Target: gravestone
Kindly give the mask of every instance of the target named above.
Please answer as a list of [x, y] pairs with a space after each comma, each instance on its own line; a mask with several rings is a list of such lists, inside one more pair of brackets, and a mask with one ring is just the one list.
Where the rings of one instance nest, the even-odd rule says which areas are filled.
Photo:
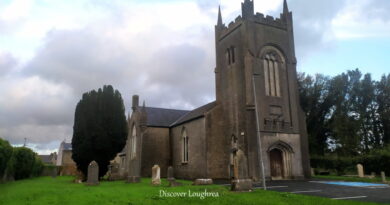
[[158, 165], [154, 165], [152, 168], [152, 184], [155, 185], [159, 185], [161, 184], [160, 173], [160, 167]]
[[58, 170], [57, 172], [57, 167], [53, 167], [55, 168], [51, 169], [51, 176], [52, 178], [56, 178], [57, 176]]
[[173, 167], [171, 166], [169, 166], [167, 170], [167, 179], [168, 181], [175, 180], [173, 171]]
[[119, 164], [115, 162], [112, 163], [108, 166], [109, 170], [109, 175], [108, 179], [111, 181], [118, 180], [122, 179], [121, 178], [119, 171]]
[[87, 183], [85, 184], [90, 185], [98, 185], [99, 183], [99, 167], [96, 161], [92, 161], [89, 165], [88, 168]]
[[182, 186], [182, 183], [176, 181], [174, 177], [173, 167], [171, 166], [169, 166], [167, 170], [167, 181], [169, 182], [169, 186], [171, 187]]
[[211, 179], [196, 179], [193, 183], [193, 185], [209, 185], [213, 184], [213, 180]]
[[382, 171], [381, 174], [382, 181], [383, 183], [387, 183], [386, 176], [385, 177], [385, 172]]
[[371, 174], [368, 178], [372, 179], [375, 178], [376, 175], [375, 172], [371, 172]]
[[364, 177], [364, 173], [363, 166], [362, 164], [357, 164], [357, 168], [358, 176], [362, 178]]
[[249, 179], [248, 174], [248, 167], [247, 158], [244, 153], [241, 149], [238, 149], [235, 154], [234, 157], [234, 180], [232, 180], [231, 189], [233, 191], [251, 191], [252, 189], [252, 179]]
[[311, 176], [315, 176], [315, 172], [314, 168], [311, 168]]

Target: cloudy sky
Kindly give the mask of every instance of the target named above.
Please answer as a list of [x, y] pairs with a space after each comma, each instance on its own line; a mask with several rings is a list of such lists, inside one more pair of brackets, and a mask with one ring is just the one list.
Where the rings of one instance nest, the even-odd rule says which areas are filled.
[[[215, 66], [214, 33], [214, 26], [217, 20], [217, 8], [221, 5], [224, 23], [227, 24], [240, 14], [240, 0], [55, 0], [0, 0], [0, 137], [8, 140], [15, 145], [22, 145], [25, 137], [29, 147], [40, 153], [49, 153], [56, 150], [62, 140], [71, 141], [74, 110], [77, 103], [83, 93], [100, 87], [105, 84], [111, 84], [122, 93], [127, 110], [129, 110], [131, 95], [136, 94], [150, 106], [185, 109], [190, 109], [214, 100], [214, 77], [213, 70]], [[390, 0], [288, 0], [289, 8], [293, 11], [298, 71], [312, 74], [321, 73], [328, 75], [336, 75], [348, 69], [360, 68], [364, 72], [370, 72], [376, 80], [383, 74], [390, 71]], [[255, 0], [255, 11], [278, 17], [282, 7], [282, 0]]]

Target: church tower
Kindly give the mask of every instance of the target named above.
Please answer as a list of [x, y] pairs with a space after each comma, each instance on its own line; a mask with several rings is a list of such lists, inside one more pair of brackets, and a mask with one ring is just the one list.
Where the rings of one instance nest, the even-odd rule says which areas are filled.
[[[224, 115], [224, 124], [225, 132], [236, 143], [238, 148], [247, 156], [248, 176], [258, 182], [261, 178], [261, 161], [263, 161], [266, 179], [296, 179], [310, 176], [307, 136], [304, 116], [299, 103], [296, 67], [292, 12], [288, 10], [287, 2], [284, 0], [283, 11], [278, 18], [254, 12], [254, 1], [246, 0], [241, 4], [242, 14], [226, 26], [223, 22], [220, 8], [217, 23], [215, 27], [216, 61], [215, 75], [216, 79], [216, 101], [222, 108]], [[257, 119], [260, 133], [258, 138], [256, 128]]]

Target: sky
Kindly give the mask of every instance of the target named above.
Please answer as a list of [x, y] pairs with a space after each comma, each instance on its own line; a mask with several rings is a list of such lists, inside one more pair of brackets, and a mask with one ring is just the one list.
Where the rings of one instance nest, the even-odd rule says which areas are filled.
[[[215, 100], [214, 69], [215, 65], [214, 26], [217, 21], [218, 4], [221, 6], [223, 20], [226, 25], [241, 13], [241, 0], [45, 0], [0, 0], [0, 136], [16, 146], [22, 145], [26, 137], [28, 147], [41, 154], [48, 154], [57, 150], [61, 141], [71, 142], [74, 113], [75, 108], [83, 93], [110, 83], [122, 93], [127, 112], [130, 111], [132, 94], [139, 94], [141, 102], [145, 101], [147, 106], [181, 109], [192, 109]], [[390, 0], [288, 0], [289, 9], [293, 12], [295, 41], [298, 71], [310, 74], [320, 73], [331, 76], [337, 75], [349, 69], [359, 68], [363, 73], [369, 72], [377, 81], [384, 73], [388, 74], [390, 69]], [[255, 11], [278, 17], [282, 10], [282, 0], [255, 0]]]

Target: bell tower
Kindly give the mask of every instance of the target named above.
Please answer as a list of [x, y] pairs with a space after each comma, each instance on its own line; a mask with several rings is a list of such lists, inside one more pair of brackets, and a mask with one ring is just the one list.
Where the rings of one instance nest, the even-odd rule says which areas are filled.
[[[278, 18], [254, 12], [254, 0], [245, 0], [241, 5], [242, 14], [226, 26], [223, 22], [220, 8], [219, 8], [217, 24], [215, 28], [216, 60], [215, 76], [216, 88], [216, 102], [221, 105], [224, 115], [224, 124], [227, 133], [232, 136], [237, 136], [237, 146], [245, 155], [248, 159], [248, 175], [255, 181], [260, 180], [260, 151], [263, 157], [266, 179], [283, 178], [287, 179], [308, 177], [310, 173], [306, 128], [304, 117], [300, 107], [297, 84], [296, 63], [293, 28], [292, 12], [289, 11], [286, 0], [283, 3], [283, 11]], [[257, 114], [260, 134], [259, 139], [256, 130], [256, 116]], [[272, 156], [278, 156], [277, 160], [273, 160]], [[281, 166], [281, 170], [275, 170], [277, 166]], [[261, 140], [261, 149], [259, 145], [258, 140]]]

